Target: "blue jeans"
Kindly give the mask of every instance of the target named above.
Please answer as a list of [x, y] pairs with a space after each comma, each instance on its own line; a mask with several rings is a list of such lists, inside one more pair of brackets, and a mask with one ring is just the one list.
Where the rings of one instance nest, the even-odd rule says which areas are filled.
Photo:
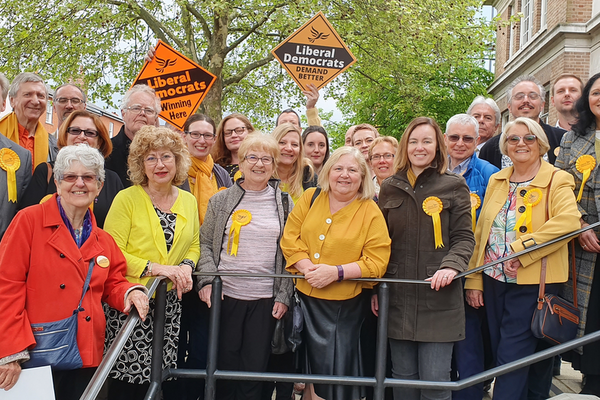
[[[450, 382], [451, 361], [454, 343], [441, 343], [419, 342], [391, 339], [389, 339], [390, 344], [392, 364], [392, 374], [393, 378], [410, 380], [420, 380], [444, 382]], [[451, 390], [422, 390], [410, 388], [393, 388], [394, 400], [451, 400]]]

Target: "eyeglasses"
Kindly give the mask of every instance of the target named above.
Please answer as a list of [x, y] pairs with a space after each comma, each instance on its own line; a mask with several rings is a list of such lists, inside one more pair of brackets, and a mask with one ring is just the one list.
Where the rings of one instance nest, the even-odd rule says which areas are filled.
[[259, 160], [262, 161], [263, 166], [264, 165], [268, 165], [272, 164], [274, 158], [266, 156], [264, 157], [259, 157], [255, 155], [249, 155], [245, 157], [245, 160], [250, 164], [256, 164]]
[[72, 135], [77, 136], [81, 135], [82, 132], [86, 137], [97, 137], [99, 133], [97, 132], [99, 131], [91, 130], [86, 130], [75, 127], [69, 127], [68, 129], [67, 127], [67, 132]]
[[[358, 140], [354, 142], [354, 146], [357, 147], [359, 147], [363, 145], [363, 140]], [[367, 144], [367, 145], [372, 143], [375, 139], [373, 138], [366, 138], [365, 140], [364, 138], [364, 143]]]
[[458, 142], [461, 138], [463, 142], [463, 143], [468, 144], [474, 143], [476, 139], [475, 137], [471, 136], [463, 136], [461, 137], [460, 135], [450, 134], [452, 135], [447, 135], [448, 140], [451, 142]]
[[195, 131], [184, 131], [184, 134], [190, 135], [190, 137], [194, 139], [198, 139], [202, 138], [206, 141], [211, 141], [215, 138], [215, 134], [211, 133], [202, 133]]
[[523, 98], [528, 97], [530, 101], [531, 100], [535, 100], [534, 101], [540, 98], [540, 96], [538, 93], [532, 92], [528, 93], [528, 94], [521, 92], [520, 92], [511, 97], [515, 98], [514, 99], [519, 101], [525, 99]]
[[155, 116], [157, 112], [153, 109], [148, 107], [142, 107], [138, 105], [136, 106], [127, 107], [124, 109], [129, 111], [133, 114], [138, 115], [143, 112], [145, 115], [150, 116]]
[[395, 155], [391, 153], [387, 153], [385, 154], [376, 154], [371, 156], [371, 160], [374, 161], [378, 161], [383, 158], [385, 160], [390, 160], [394, 158], [395, 156]]
[[144, 161], [147, 165], [152, 166], [156, 165], [160, 159], [163, 165], [164, 164], [170, 163], [174, 161], [174, 156], [170, 154], [164, 154], [159, 158], [152, 156], [147, 157]]
[[522, 137], [517, 135], [514, 135], [507, 138], [507, 142], [512, 145], [518, 145], [522, 139], [525, 144], [532, 144], [536, 142], [537, 138], [535, 135], [531, 134]]
[[227, 137], [231, 136], [234, 132], [238, 135], [239, 135], [243, 134], [246, 130], [248, 128], [244, 127], [240, 127], [236, 128], [227, 130], [224, 130], [224, 136]]
[[68, 174], [64, 174], [59, 180], [64, 181], [70, 183], [74, 183], [80, 178], [82, 179], [84, 183], [91, 183], [97, 180], [98, 180], [97, 175], [84, 175]]
[[53, 101], [55, 102], [62, 105], [66, 104], [70, 101], [72, 105], [78, 105], [85, 102], [84, 100], [77, 98], [70, 98], [61, 97], [57, 98]]

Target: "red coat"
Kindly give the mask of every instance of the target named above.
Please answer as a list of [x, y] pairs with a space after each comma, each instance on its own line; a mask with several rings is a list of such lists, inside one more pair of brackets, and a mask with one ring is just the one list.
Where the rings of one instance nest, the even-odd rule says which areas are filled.
[[125, 280], [126, 264], [124, 256], [110, 235], [97, 227], [92, 213], [93, 228], [90, 236], [79, 250], [60, 215], [55, 195], [45, 203], [28, 207], [16, 215], [0, 243], [0, 359], [35, 346], [35, 341], [30, 327], [31, 323], [49, 322], [69, 317], [78, 305], [91, 259], [104, 255], [110, 262], [109, 267], [94, 266], [89, 289], [81, 306], [86, 310], [79, 313], [77, 341], [84, 367], [98, 366], [102, 358], [106, 323], [101, 301], [106, 302], [115, 309], [123, 310], [125, 293], [134, 285]]

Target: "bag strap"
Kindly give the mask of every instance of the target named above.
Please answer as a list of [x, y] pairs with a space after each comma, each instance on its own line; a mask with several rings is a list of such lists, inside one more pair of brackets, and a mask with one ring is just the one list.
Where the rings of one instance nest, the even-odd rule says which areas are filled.
[[289, 213], [289, 198], [287, 193], [283, 192], [281, 197], [283, 209], [284, 221], [284, 226], [287, 221], [287, 220]]
[[317, 186], [314, 192], [310, 202], [309, 208], [311, 208], [314, 202], [319, 195], [321, 191], [321, 187], [319, 186]]
[[573, 303], [575, 308], [578, 308], [577, 293], [577, 286], [576, 282], [577, 278], [576, 270], [575, 249], [575, 239], [572, 239], [570, 243], [571, 245], [571, 259], [570, 257], [571, 265], [571, 270], [573, 289]]
[[89, 287], [89, 282], [90, 284], [94, 263], [94, 259], [93, 257], [90, 261], [87, 276], [83, 287], [83, 291], [81, 299], [77, 308], [74, 312], [75, 315], [77, 313], [84, 310], [81, 308], [82, 302], [87, 291]]
[[[538, 302], [537, 309], [541, 310], [543, 305], [545, 292], [545, 284], [546, 274], [547, 258], [548, 257], [544, 256], [541, 261], [540, 281], [539, 285]], [[555, 169], [552, 174], [548, 187], [546, 197], [545, 211], [546, 221], [550, 220], [549, 219], [549, 201], [552, 182], [555, 174], [558, 171]]]

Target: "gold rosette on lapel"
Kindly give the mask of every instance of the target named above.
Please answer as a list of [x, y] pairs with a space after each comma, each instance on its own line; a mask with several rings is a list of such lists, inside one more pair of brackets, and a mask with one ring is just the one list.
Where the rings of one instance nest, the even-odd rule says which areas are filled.
[[443, 205], [441, 200], [437, 197], [431, 196], [424, 200], [422, 205], [424, 212], [428, 215], [432, 217], [433, 224], [434, 230], [435, 248], [444, 247], [442, 236], [440, 214], [443, 209]]
[[577, 198], [577, 202], [581, 202], [580, 201], [582, 197], [583, 189], [590, 175], [592, 170], [596, 167], [596, 161], [594, 157], [590, 155], [583, 155], [578, 158], [576, 162], [576, 168], [579, 172], [583, 174], [582, 181], [579, 192]]
[[532, 232], [532, 208], [540, 203], [543, 196], [542, 191], [537, 188], [528, 190], [523, 198], [523, 203], [526, 208], [525, 212], [521, 216], [517, 222], [516, 222], [514, 230], [516, 230], [525, 223], [527, 228], [527, 232]]
[[472, 220], [473, 231], [475, 231], [476, 227], [476, 211], [481, 205], [481, 198], [475, 193], [470, 193], [471, 208]]
[[16, 172], [19, 168], [21, 164], [20, 159], [16, 152], [8, 148], [2, 148], [0, 151], [0, 168], [6, 171], [7, 175], [8, 201], [15, 203], [17, 202], [17, 193]]
[[[246, 210], [238, 210], [233, 213], [232, 218], [232, 224], [229, 233], [229, 237], [227, 246], [227, 250], [230, 255], [237, 256], [237, 252], [239, 244], [239, 240], [241, 228], [251, 222], [252, 216], [250, 212]], [[231, 250], [229, 253], [230, 246], [231, 242]]]

